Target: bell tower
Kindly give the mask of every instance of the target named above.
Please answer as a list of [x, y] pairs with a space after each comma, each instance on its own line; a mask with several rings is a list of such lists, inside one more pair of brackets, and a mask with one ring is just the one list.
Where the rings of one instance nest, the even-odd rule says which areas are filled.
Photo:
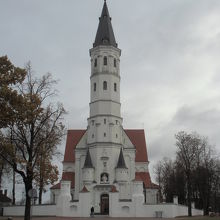
[[[140, 129], [123, 129], [121, 113], [120, 92], [120, 60], [121, 52], [116, 42], [106, 1], [104, 3], [93, 47], [89, 50], [91, 61], [90, 88], [90, 110], [87, 129], [81, 130], [68, 130], [65, 153], [63, 164], [63, 168], [62, 183], [54, 186], [54, 196], [57, 192], [57, 189], [61, 188], [57, 204], [58, 216], [75, 216], [88, 217], [90, 213], [90, 208], [93, 207], [94, 212], [113, 217], [132, 217], [146, 215], [144, 201], [150, 204], [156, 204], [157, 186], [151, 182], [150, 175], [148, 169], [148, 161], [144, 130]], [[71, 196], [74, 201], [70, 201]]]
[[88, 120], [88, 135], [87, 142], [88, 144], [103, 143], [112, 143], [121, 144], [121, 127], [122, 121], [121, 114], [120, 91], [120, 59], [121, 51], [118, 47], [115, 38], [107, 5], [105, 0], [104, 3], [101, 16], [99, 19], [99, 23], [94, 44], [92, 49], [90, 49], [91, 65], [90, 88], [90, 114]]

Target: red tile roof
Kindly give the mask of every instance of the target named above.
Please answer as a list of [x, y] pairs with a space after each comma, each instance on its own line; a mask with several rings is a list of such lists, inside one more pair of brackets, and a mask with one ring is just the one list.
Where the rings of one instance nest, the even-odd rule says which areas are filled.
[[[62, 180], [71, 181], [71, 188], [74, 188], [75, 186], [75, 173], [73, 172], [63, 172], [62, 177], [61, 181]], [[51, 189], [59, 189], [61, 188], [61, 184], [59, 181], [59, 183], [51, 187]]]
[[138, 181], [143, 181], [146, 188], [158, 188], [158, 185], [155, 184], [151, 182], [151, 180], [149, 172], [136, 172], [135, 175], [135, 180]]
[[[126, 129], [124, 131], [136, 149], [136, 156], [135, 161], [138, 162], [148, 162], [148, 158], [146, 144], [144, 130], [142, 129], [138, 130], [134, 130]], [[66, 144], [65, 153], [63, 162], [75, 162], [75, 148], [83, 136], [85, 134], [86, 130], [68, 130]], [[148, 172], [138, 172], [137, 171], [135, 180], [140, 180], [144, 182], [146, 188], [154, 188], [158, 186], [154, 184], [150, 181], [150, 176]], [[71, 180], [71, 187], [74, 188], [75, 180], [75, 173], [71, 172], [64, 172], [62, 176], [62, 180]], [[60, 183], [57, 184], [50, 188], [52, 189], [60, 189]]]
[[[136, 157], [135, 161], [138, 162], [148, 162], [148, 158], [146, 144], [144, 131], [143, 129], [137, 130], [135, 130], [125, 129], [125, 132], [129, 138], [136, 149]], [[84, 134], [85, 134], [86, 130], [68, 130], [67, 137], [65, 152], [64, 157], [64, 162], [75, 162], [75, 148], [76, 146], [79, 142]]]
[[75, 148], [76, 146], [79, 142], [86, 131], [87, 130], [68, 130], [67, 135], [66, 145], [64, 157], [64, 162], [75, 162]]
[[148, 162], [147, 147], [146, 148], [145, 134], [143, 129], [136, 129], [134, 130], [126, 129], [124, 130], [127, 135], [134, 146], [135, 146], [136, 150], [136, 154], [135, 161], [138, 162]]

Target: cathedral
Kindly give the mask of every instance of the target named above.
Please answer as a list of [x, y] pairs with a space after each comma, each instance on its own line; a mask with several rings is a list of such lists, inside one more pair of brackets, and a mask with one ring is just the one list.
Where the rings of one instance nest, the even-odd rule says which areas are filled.
[[[90, 111], [87, 129], [83, 130], [68, 130], [64, 157], [62, 178], [60, 182], [51, 188], [51, 200], [56, 204], [59, 211], [59, 215], [68, 217], [67, 212], [78, 213], [77, 216], [84, 216], [79, 211], [83, 198], [87, 195], [82, 205], [88, 209], [83, 212], [88, 212], [92, 206], [95, 213], [105, 215], [114, 216], [114, 206], [113, 201], [116, 197], [118, 203], [124, 204], [124, 211], [131, 209], [130, 205], [134, 199], [134, 195], [138, 194], [144, 204], [157, 204], [157, 198], [158, 186], [151, 182], [148, 166], [149, 165], [144, 130], [128, 129], [123, 128], [123, 119], [121, 113], [120, 88], [120, 61], [121, 51], [118, 47], [114, 34], [106, 1], [104, 3], [93, 47], [89, 51], [91, 59], [90, 92], [90, 101], [89, 105]], [[71, 207], [68, 212], [64, 204]], [[116, 195], [110, 198], [110, 195]]]
[[[160, 217], [171, 218], [187, 215], [187, 206], [178, 204], [178, 197], [174, 196], [173, 203], [159, 203], [158, 199], [158, 185], [152, 183], [148, 166], [149, 164], [144, 129], [127, 129], [123, 128], [123, 119], [121, 113], [120, 88], [120, 60], [121, 52], [115, 38], [106, 1], [104, 3], [95, 39], [93, 46], [90, 50], [91, 63], [89, 116], [87, 120], [87, 128], [83, 130], [76, 129], [68, 130], [67, 135], [63, 166], [62, 177], [59, 183], [51, 187], [51, 204], [38, 205], [32, 207], [32, 214], [36, 216], [86, 217], [89, 217], [93, 213], [96, 215], [106, 215], [110, 217]], [[9, 206], [4, 208], [4, 216], [24, 216], [24, 206]], [[202, 215], [202, 211], [195, 208], [192, 202], [192, 215]]]

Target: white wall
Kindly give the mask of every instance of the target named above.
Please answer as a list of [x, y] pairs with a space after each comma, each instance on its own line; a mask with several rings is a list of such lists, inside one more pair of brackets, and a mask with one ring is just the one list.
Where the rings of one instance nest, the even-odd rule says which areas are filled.
[[[171, 204], [161, 204], [149, 205], [143, 204], [139, 205], [138, 204], [135, 206], [134, 202], [119, 202], [118, 197], [118, 193], [110, 193], [110, 199], [109, 203], [110, 207], [110, 211], [109, 216], [114, 217], [156, 217], [156, 212], [162, 212], [162, 217], [167, 218], [173, 218], [177, 216], [182, 216], [187, 215], [187, 210], [188, 210], [186, 206]], [[83, 203], [76, 202], [70, 203], [68, 207], [66, 207], [64, 216], [75, 217], [83, 216], [85, 217], [89, 217], [90, 209], [90, 201], [89, 196], [86, 192], [81, 199], [85, 202]], [[56, 205], [38, 205], [33, 207], [33, 212], [32, 212], [34, 216], [56, 216]], [[4, 216], [24, 216], [24, 206], [11, 206], [9, 207], [4, 207]], [[202, 210], [192, 209], [192, 215], [203, 215]], [[137, 211], [135, 215], [135, 208], [138, 205], [138, 212], [138, 216], [137, 215]]]
[[[110, 207], [110, 211], [109, 215], [112, 217], [156, 217], [156, 212], [162, 212], [162, 217], [167, 218], [173, 218], [179, 216], [185, 216], [188, 214], [188, 210], [187, 206], [172, 204], [144, 204], [143, 201], [143, 196], [137, 194], [133, 195], [132, 202], [121, 202], [118, 200], [119, 196], [119, 193], [110, 193], [110, 202], [109, 200]], [[192, 209], [192, 215], [203, 215], [203, 214], [202, 210], [194, 209]]]
[[[37, 205], [32, 207], [31, 214], [35, 216], [55, 216], [56, 214], [56, 205]], [[3, 215], [6, 216], [24, 216], [25, 206], [10, 206], [8, 207], [4, 207]]]
[[[136, 205], [132, 202], [118, 202], [114, 201], [114, 203], [111, 203], [112, 205], [113, 210], [111, 212], [111, 217], [156, 217], [156, 212], [162, 212], [162, 217], [165, 218], [173, 218], [179, 216], [186, 216], [188, 212], [188, 210], [186, 206], [171, 204], [165, 204], [145, 205], [139, 205], [133, 206]], [[202, 210], [200, 210], [192, 209], [192, 215], [201, 215], [203, 214]], [[135, 212], [135, 207], [139, 209]]]

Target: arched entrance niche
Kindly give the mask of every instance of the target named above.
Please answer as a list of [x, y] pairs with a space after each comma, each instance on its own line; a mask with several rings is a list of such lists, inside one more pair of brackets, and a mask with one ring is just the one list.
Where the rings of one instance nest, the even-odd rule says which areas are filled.
[[100, 210], [102, 215], [108, 215], [109, 213], [109, 195], [107, 194], [102, 194], [100, 198], [100, 202], [101, 206], [100, 205], [101, 210]]

